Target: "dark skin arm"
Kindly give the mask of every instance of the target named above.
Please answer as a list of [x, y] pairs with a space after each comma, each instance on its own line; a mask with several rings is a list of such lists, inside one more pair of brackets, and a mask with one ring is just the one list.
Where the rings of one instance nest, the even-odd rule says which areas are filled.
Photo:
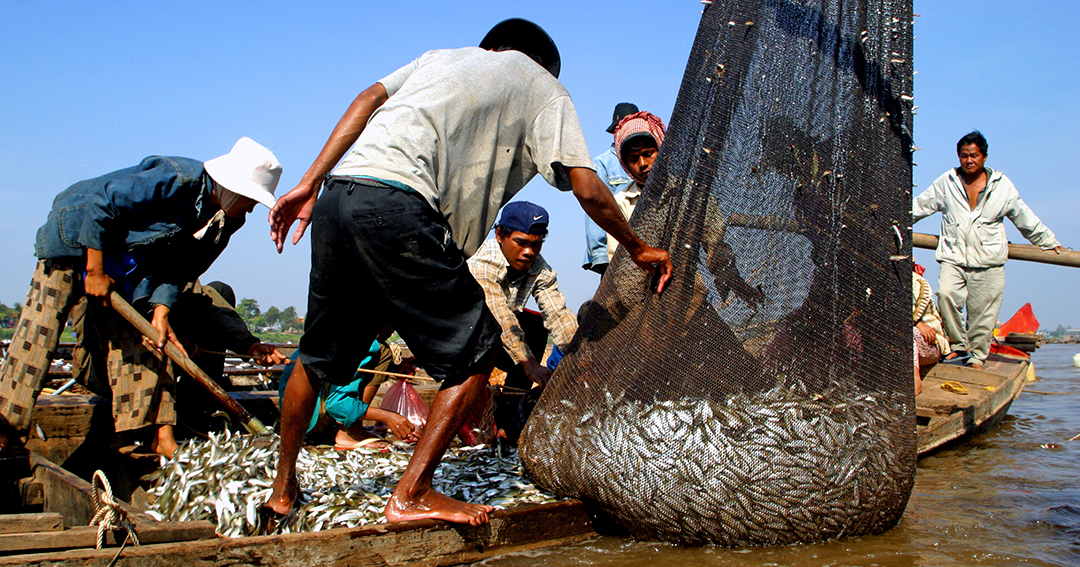
[[624, 246], [632, 259], [639, 267], [654, 275], [659, 271], [660, 277], [657, 294], [663, 290], [673, 271], [673, 267], [668, 253], [664, 250], [647, 246], [633, 231], [616, 204], [610, 191], [593, 170], [586, 168], [569, 168], [568, 170], [573, 192], [583, 209], [593, 221]]
[[287, 232], [295, 221], [299, 222], [292, 239], [294, 245], [299, 242], [310, 223], [312, 211], [323, 179], [341, 159], [361, 134], [371, 116], [388, 98], [385, 88], [381, 83], [376, 83], [359, 94], [354, 100], [337, 124], [321, 152], [294, 189], [279, 199], [269, 214], [271, 234], [279, 253], [282, 251]]
[[86, 252], [86, 270], [87, 274], [84, 283], [84, 288], [87, 295], [99, 298], [108, 306], [109, 293], [113, 284], [113, 280], [105, 273], [103, 265], [103, 254], [101, 250], [88, 248]]
[[[87, 273], [84, 283], [84, 288], [87, 295], [92, 297], [99, 298], [105, 306], [110, 304], [109, 297], [113, 281], [104, 271], [103, 262], [103, 254], [101, 250], [87, 248], [86, 269]], [[151, 322], [152, 325], [158, 333], [159, 340], [155, 346], [159, 351], [163, 351], [166, 342], [170, 342], [186, 355], [186, 352], [168, 321], [169, 308], [162, 305], [155, 305]]]

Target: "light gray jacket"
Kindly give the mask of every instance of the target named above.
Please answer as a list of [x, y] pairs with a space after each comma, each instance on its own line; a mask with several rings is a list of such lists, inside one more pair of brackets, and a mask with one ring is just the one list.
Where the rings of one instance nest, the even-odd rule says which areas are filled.
[[934, 184], [913, 200], [913, 223], [937, 212], [942, 212], [941, 235], [936, 252], [936, 260], [968, 268], [981, 268], [1002, 266], [1007, 260], [1008, 246], [1003, 219], [1007, 216], [1026, 239], [1044, 249], [1051, 249], [1060, 245], [1055, 236], [1020, 198], [1018, 192], [1012, 183], [1003, 173], [987, 168], [987, 186], [979, 193], [974, 215], [970, 208], [964, 182], [955, 168], [938, 177]]

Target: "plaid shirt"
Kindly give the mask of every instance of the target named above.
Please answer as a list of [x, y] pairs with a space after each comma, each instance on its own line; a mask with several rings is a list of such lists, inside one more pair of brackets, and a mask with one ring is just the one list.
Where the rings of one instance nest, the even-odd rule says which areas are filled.
[[498, 321], [502, 329], [501, 337], [504, 348], [517, 365], [529, 358], [534, 358], [539, 361], [543, 353], [536, 357], [526, 345], [524, 333], [515, 315], [523, 311], [529, 298], [534, 296], [542, 313], [545, 326], [551, 334], [553, 342], [563, 350], [569, 343], [577, 330], [576, 316], [565, 306], [565, 297], [559, 290], [555, 272], [540, 255], [527, 271], [514, 280], [508, 278], [509, 265], [496, 239], [492, 238], [484, 242], [474, 255], [467, 261], [470, 270], [483, 289], [489, 309]]

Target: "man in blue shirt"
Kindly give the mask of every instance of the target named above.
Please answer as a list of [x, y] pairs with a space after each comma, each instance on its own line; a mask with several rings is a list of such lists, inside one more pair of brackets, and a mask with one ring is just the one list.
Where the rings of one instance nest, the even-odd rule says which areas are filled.
[[[149, 156], [135, 166], [76, 183], [57, 196], [45, 224], [38, 231], [34, 250], [39, 262], [6, 359], [0, 365], [0, 449], [28, 430], [34, 405], [62, 331], [74, 307], [86, 296], [106, 305], [113, 288], [146, 315], [152, 312], [152, 324], [159, 334], [159, 351], [168, 340], [182, 350], [169, 322], [169, 313], [184, 287], [194, 282], [218, 257], [257, 202], [272, 208], [275, 202], [273, 194], [281, 174], [281, 165], [269, 150], [247, 137], [240, 139], [229, 153], [206, 162], [181, 157]], [[111, 376], [116, 431], [158, 426], [149, 447], [167, 457], [177, 448], [173, 436], [172, 383], [153, 372], [135, 372], [133, 385]], [[116, 366], [138, 367], [145, 353], [126, 353]], [[147, 351], [136, 338], [135, 350]]]
[[[583, 268], [603, 275], [608, 267], [609, 259], [607, 244], [607, 234], [595, 223], [587, 215], [585, 221], [586, 243], [586, 253]], [[614, 142], [608, 149], [593, 159], [594, 166], [597, 174], [613, 193], [616, 194], [626, 189], [632, 181], [620, 164]], [[615, 106], [612, 122], [606, 130], [609, 134], [613, 134], [617, 125], [624, 117], [639, 112], [638, 107], [634, 103], [622, 102]]]

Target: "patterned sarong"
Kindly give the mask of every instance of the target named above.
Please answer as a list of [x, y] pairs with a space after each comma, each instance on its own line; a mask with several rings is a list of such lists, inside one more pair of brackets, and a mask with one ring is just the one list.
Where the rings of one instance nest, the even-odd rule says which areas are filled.
[[0, 418], [4, 419], [20, 433], [26, 432], [30, 425], [33, 406], [42, 386], [51, 362], [50, 356], [56, 349], [72, 306], [82, 295], [81, 270], [77, 273], [74, 261], [52, 261], [38, 261], [38, 263], [8, 351], [8, 355], [0, 365]]

